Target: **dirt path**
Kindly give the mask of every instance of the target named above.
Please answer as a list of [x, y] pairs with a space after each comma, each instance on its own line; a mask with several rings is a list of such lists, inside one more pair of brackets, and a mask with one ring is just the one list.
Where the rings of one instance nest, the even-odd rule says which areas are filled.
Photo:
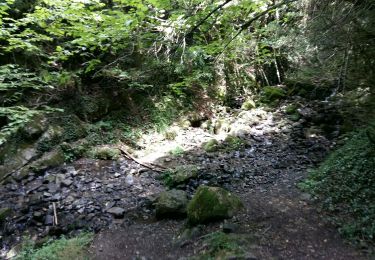
[[[368, 259], [357, 250], [345, 243], [334, 228], [324, 221], [323, 216], [317, 209], [309, 196], [300, 192], [295, 186], [306, 174], [306, 169], [315, 166], [326, 154], [332, 143], [322, 136], [306, 136], [306, 127], [311, 127], [301, 120], [297, 123], [283, 120], [280, 112], [273, 113], [263, 112], [255, 124], [241, 120], [244, 125], [250, 124], [251, 128], [242, 138], [247, 144], [244, 148], [234, 151], [225, 150], [206, 154], [199, 145], [213, 137], [220, 138], [198, 128], [191, 128], [180, 132], [173, 142], [156, 136], [148, 138], [144, 144], [145, 149], [141, 155], [148, 159], [153, 158], [156, 162], [166, 165], [196, 164], [201, 166], [202, 174], [198, 180], [187, 185], [186, 190], [191, 191], [201, 184], [216, 185], [222, 186], [238, 194], [243, 200], [246, 210], [231, 220], [224, 222], [236, 227], [230, 231], [251, 237], [243, 246], [248, 253], [246, 259]], [[202, 238], [209, 233], [222, 230], [223, 222], [215, 223], [201, 227], [198, 234], [181, 242], [181, 235], [186, 227], [184, 220], [171, 220], [157, 221], [152, 219], [148, 222], [135, 220], [130, 224], [114, 227], [98, 234], [90, 249], [91, 255], [94, 259], [183, 259], [198, 255], [206, 247]], [[166, 147], [174, 147], [181, 146], [185, 151], [183, 155], [175, 157], [168, 155]], [[233, 114], [228, 114], [223, 117], [233, 118]], [[236, 125], [238, 120], [231, 123]]]

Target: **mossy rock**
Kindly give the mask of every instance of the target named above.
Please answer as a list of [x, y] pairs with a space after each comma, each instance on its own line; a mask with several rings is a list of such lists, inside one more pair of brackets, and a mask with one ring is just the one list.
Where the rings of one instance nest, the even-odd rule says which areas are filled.
[[163, 218], [178, 218], [186, 216], [186, 207], [188, 202], [187, 193], [181, 190], [171, 190], [169, 191], [165, 191], [160, 194], [156, 200], [155, 206], [156, 212], [156, 217], [160, 219]]
[[299, 113], [296, 113], [292, 114], [288, 116], [290, 120], [295, 122], [299, 120], [300, 118], [301, 120], [301, 115]]
[[245, 142], [240, 138], [236, 136], [230, 135], [229, 135], [225, 138], [224, 142], [226, 143], [225, 149], [228, 150], [237, 150], [243, 148], [245, 146]]
[[47, 168], [59, 166], [65, 162], [64, 152], [60, 149], [56, 149], [46, 154], [45, 154], [40, 158], [32, 163], [29, 167], [29, 169], [35, 172], [40, 172], [46, 170]]
[[218, 187], [200, 186], [197, 190], [192, 199], [189, 203], [187, 209], [188, 221], [192, 224], [206, 223], [212, 221], [229, 218], [233, 217], [237, 212], [243, 208], [243, 205], [241, 201], [237, 196], [222, 188]]
[[30, 172], [39, 173], [43, 172], [44, 171], [49, 168], [56, 167], [63, 164], [65, 160], [64, 154], [62, 150], [58, 148], [50, 152], [43, 154], [43, 156], [26, 166], [21, 169], [17, 172], [12, 175], [12, 177], [16, 180], [21, 180], [27, 178]]
[[106, 146], [103, 146], [94, 148], [91, 153], [91, 157], [98, 159], [105, 160], [116, 160], [120, 157], [121, 153], [121, 151], [117, 148], [110, 147]]
[[242, 104], [241, 109], [246, 110], [250, 110], [256, 107], [256, 102], [255, 104], [254, 100], [250, 99], [248, 99]]
[[298, 106], [294, 104], [292, 104], [288, 105], [285, 109], [285, 113], [289, 115], [291, 115], [297, 113]]
[[21, 129], [20, 134], [25, 138], [29, 140], [34, 140], [36, 139], [43, 134], [44, 131], [46, 131], [48, 124], [47, 118], [41, 115], [36, 115]]
[[45, 152], [49, 151], [56, 145], [60, 142], [62, 137], [64, 134], [64, 130], [61, 126], [53, 125], [54, 126], [49, 126], [48, 128], [38, 140], [37, 147], [38, 147], [38, 151], [43, 152]]
[[218, 150], [219, 148], [219, 142], [215, 139], [210, 139], [210, 140], [203, 144], [203, 149], [207, 152], [214, 152]]
[[178, 166], [165, 172], [163, 176], [164, 182], [168, 187], [177, 187], [175, 186], [186, 184], [189, 180], [197, 177], [198, 175], [198, 167], [195, 165], [186, 165], [182, 166]]
[[89, 148], [90, 146], [85, 142], [80, 141], [73, 143], [69, 143], [63, 142], [60, 146], [64, 154], [65, 160], [67, 162], [71, 162], [75, 160], [83, 157], [86, 155]]
[[4, 223], [7, 217], [11, 215], [12, 211], [10, 208], [4, 207], [5, 208], [0, 208], [0, 224]]
[[263, 90], [261, 100], [264, 103], [272, 104], [281, 99], [285, 98], [286, 96], [286, 92], [283, 88], [276, 86], [267, 86], [263, 88]]

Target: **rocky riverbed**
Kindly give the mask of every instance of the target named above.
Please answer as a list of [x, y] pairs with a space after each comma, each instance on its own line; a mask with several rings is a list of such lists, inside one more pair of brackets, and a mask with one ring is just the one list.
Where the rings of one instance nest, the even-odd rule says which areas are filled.
[[[262, 222], [261, 232], [271, 233], [270, 239], [280, 235], [280, 228], [273, 233], [274, 223], [265, 221], [267, 213], [277, 214], [275, 207], [284, 207], [289, 210], [286, 201], [296, 199], [288, 205], [295, 212], [301, 202], [305, 208], [310, 199], [308, 195], [299, 193], [295, 187], [296, 183], [304, 177], [307, 169], [313, 167], [325, 157], [328, 150], [334, 146], [335, 129], [328, 132], [324, 128], [324, 122], [327, 118], [317, 118], [319, 106], [303, 106], [291, 116], [286, 113], [288, 103], [273, 112], [260, 108], [248, 110], [220, 108], [209, 121], [204, 120], [193, 126], [173, 126], [173, 138], [156, 133], [143, 138], [139, 144], [142, 149], [134, 153], [139, 159], [172, 168], [176, 166], [193, 165], [197, 166], [197, 174], [185, 180], [176, 187], [187, 192], [190, 198], [199, 185], [220, 186], [241, 196], [248, 211], [237, 219], [242, 226], [245, 222]], [[137, 230], [139, 240], [139, 229], [143, 229], [146, 233], [157, 226], [160, 234], [167, 233], [162, 238], [155, 235], [152, 244], [175, 239], [179, 235], [183, 221], [173, 222], [172, 229], [170, 222], [156, 222], [153, 203], [158, 194], [167, 188], [164, 184], [160, 173], [145, 167], [130, 159], [121, 157], [118, 161], [82, 159], [72, 163], [48, 169], [40, 174], [32, 174], [21, 180], [11, 180], [0, 187], [1, 207], [10, 210], [0, 236], [3, 256], [27, 234], [34, 239], [86, 230], [97, 232], [126, 227]], [[103, 244], [103, 239], [108, 239], [108, 232], [94, 243], [93, 258], [104, 259], [99, 257], [112, 250], [110, 243]], [[298, 260], [298, 254], [287, 254], [284, 243], [280, 243], [280, 253], [252, 250], [266, 259], [277, 256], [291, 257]], [[178, 255], [171, 249], [166, 249], [171, 258], [192, 255], [198, 250], [179, 250]], [[301, 211], [294, 220], [304, 218], [304, 214], [311, 214], [310, 209]], [[317, 224], [317, 219], [307, 224], [303, 232]], [[144, 251], [146, 259], [157, 259], [157, 254], [153, 256]], [[207, 149], [207, 144], [214, 139], [214, 149]], [[134, 251], [139, 253], [139, 244], [132, 242]], [[120, 251], [112, 259], [120, 259], [124, 252]], [[337, 238], [333, 231], [326, 236], [334, 237], [335, 247]], [[112, 237], [117, 237], [122, 235], [112, 233]], [[274, 203], [272, 211], [268, 203]], [[313, 243], [312, 247], [323, 247]], [[322, 256], [333, 256], [329, 252]], [[179, 153], [173, 152], [180, 146]], [[255, 220], [262, 215], [261, 220]], [[343, 246], [340, 240], [339, 247]]]

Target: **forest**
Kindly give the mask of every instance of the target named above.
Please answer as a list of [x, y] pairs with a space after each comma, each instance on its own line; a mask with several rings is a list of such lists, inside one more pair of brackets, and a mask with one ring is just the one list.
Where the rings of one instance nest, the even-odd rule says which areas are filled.
[[109, 259], [372, 259], [375, 255], [375, 2], [370, 0], [30, 0], [0, 0], [0, 258], [28, 260]]

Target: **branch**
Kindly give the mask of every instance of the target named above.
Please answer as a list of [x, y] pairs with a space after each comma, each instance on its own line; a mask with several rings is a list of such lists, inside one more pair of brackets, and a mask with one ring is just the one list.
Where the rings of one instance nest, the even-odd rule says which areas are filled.
[[221, 9], [230, 2], [234, 0], [226, 0], [225, 2], [218, 6], [208, 14], [201, 20], [186, 34], [186, 38], [190, 38], [195, 31], [210, 17], [216, 12]]
[[274, 9], [275, 9], [281, 6], [294, 2], [298, 1], [296, 0], [289, 0], [276, 4], [270, 7], [264, 11], [260, 13], [241, 26], [241, 27], [233, 37], [226, 43], [221, 52], [216, 58], [217, 59], [225, 50], [243, 31], [250, 27], [250, 26], [253, 22], [257, 20], [263, 16], [267, 14]]

